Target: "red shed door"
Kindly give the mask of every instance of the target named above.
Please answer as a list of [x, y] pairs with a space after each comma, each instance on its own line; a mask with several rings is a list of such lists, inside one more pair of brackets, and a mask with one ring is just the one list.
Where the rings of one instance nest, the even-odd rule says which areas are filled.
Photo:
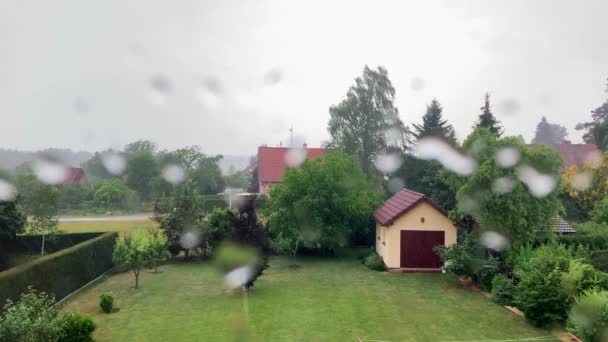
[[442, 265], [440, 257], [432, 250], [436, 246], [443, 246], [445, 242], [443, 231], [401, 231], [401, 268], [440, 268]]

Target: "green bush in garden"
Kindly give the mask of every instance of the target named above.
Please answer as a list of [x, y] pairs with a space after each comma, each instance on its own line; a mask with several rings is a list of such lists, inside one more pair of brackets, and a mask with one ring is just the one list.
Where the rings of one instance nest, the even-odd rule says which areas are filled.
[[603, 272], [607, 272], [608, 270], [608, 249], [604, 249], [602, 250], [598, 250], [593, 252], [591, 255], [589, 259], [590, 264], [594, 266], [594, 268], [598, 270]]
[[515, 287], [513, 283], [513, 280], [502, 274], [498, 274], [493, 277], [492, 283], [492, 288], [491, 292], [492, 296], [492, 300], [498, 304], [503, 305], [512, 305], [513, 298], [513, 294]]
[[571, 331], [578, 337], [583, 339], [586, 342], [595, 342], [606, 341], [608, 338], [608, 292], [595, 290], [586, 293], [577, 298], [569, 314], [569, 326], [572, 327]]
[[57, 322], [60, 332], [59, 342], [89, 342], [93, 341], [92, 334], [96, 327], [94, 321], [88, 316], [75, 312], [71, 313], [68, 313], [62, 316]]
[[114, 299], [112, 293], [102, 293], [100, 296], [100, 306], [101, 310], [105, 313], [109, 313], [112, 311]]
[[57, 310], [53, 305], [55, 301], [54, 297], [43, 292], [36, 291], [30, 287], [25, 293], [21, 294], [20, 298], [16, 303], [9, 299], [3, 309], [3, 313], [0, 317], [0, 341], [23, 342], [46, 341], [57, 341], [61, 333], [60, 327], [56, 323]]
[[378, 271], [382, 271], [386, 270], [385, 265], [381, 256], [380, 256], [375, 252], [373, 252], [364, 259], [364, 263], [369, 269]]

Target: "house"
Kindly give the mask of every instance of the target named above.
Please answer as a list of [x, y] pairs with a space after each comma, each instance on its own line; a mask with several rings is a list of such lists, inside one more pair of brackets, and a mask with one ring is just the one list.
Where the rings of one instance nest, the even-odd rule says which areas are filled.
[[423, 194], [407, 189], [403, 189], [384, 202], [382, 206], [376, 209], [373, 215], [376, 221], [376, 251], [383, 259], [386, 266], [390, 269], [400, 269], [413, 271], [440, 270], [442, 263], [439, 257], [433, 250], [435, 246], [449, 246], [455, 244], [457, 240], [457, 229], [453, 222], [448, 218], [446, 211]]
[[[293, 166], [307, 159], [313, 159], [324, 155], [325, 151], [321, 148], [308, 148], [305, 143], [301, 148], [274, 147], [260, 146], [258, 149], [257, 161], [258, 165], [258, 173], [259, 193], [267, 195], [273, 185], [281, 183], [283, 174], [288, 166]], [[296, 163], [294, 163], [294, 158]]]
[[[595, 144], [573, 144], [568, 140], [564, 140], [563, 144], [550, 144], [546, 145], [557, 151], [560, 155], [565, 165], [560, 168], [560, 173], [564, 173], [573, 166], [577, 166], [581, 170], [585, 164], [591, 162], [600, 157], [601, 152]], [[529, 147], [534, 147], [534, 144], [530, 144]]]
[[76, 184], [85, 185], [87, 184], [87, 180], [83, 169], [81, 168], [73, 167], [69, 167], [65, 169], [65, 174], [63, 184]]

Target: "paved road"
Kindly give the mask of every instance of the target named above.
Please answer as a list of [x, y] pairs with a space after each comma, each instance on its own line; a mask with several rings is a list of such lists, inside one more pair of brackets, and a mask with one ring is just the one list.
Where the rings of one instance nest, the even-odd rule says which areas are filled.
[[61, 222], [69, 222], [92, 221], [144, 221], [149, 219], [154, 215], [151, 213], [140, 213], [142, 214], [137, 214], [118, 216], [102, 216], [96, 217], [92, 216], [80, 217], [60, 217], [57, 219]]

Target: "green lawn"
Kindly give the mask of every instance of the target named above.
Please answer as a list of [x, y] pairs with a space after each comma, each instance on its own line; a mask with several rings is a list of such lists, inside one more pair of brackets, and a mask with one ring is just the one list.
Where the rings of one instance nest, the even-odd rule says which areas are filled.
[[[248, 299], [246, 314], [244, 297], [239, 293], [229, 293], [223, 289], [222, 281], [206, 263], [177, 263], [163, 266], [158, 274], [146, 272], [142, 274], [141, 289], [133, 289], [133, 276], [127, 273], [107, 277], [82, 292], [65, 305], [63, 311], [79, 311], [92, 315], [97, 324], [95, 338], [100, 341], [354, 341], [358, 336], [365, 340], [400, 341], [449, 341], [503, 339], [517, 339], [551, 335], [547, 331], [536, 329], [528, 325], [524, 320], [476, 293], [461, 288], [453, 276], [434, 274], [404, 274], [380, 273], [369, 270], [355, 260], [341, 260], [329, 259], [300, 261], [300, 268], [289, 267], [290, 262], [284, 258], [273, 258], [270, 267], [256, 284]], [[113, 291], [118, 311], [111, 314], [100, 313], [98, 306], [99, 293]]]
[[156, 222], [149, 220], [140, 220], [136, 221], [88, 221], [66, 222], [59, 222], [58, 229], [67, 233], [103, 232], [110, 231], [115, 231], [120, 233], [131, 232], [140, 229], [146, 230], [151, 229], [155, 229], [159, 226]]

